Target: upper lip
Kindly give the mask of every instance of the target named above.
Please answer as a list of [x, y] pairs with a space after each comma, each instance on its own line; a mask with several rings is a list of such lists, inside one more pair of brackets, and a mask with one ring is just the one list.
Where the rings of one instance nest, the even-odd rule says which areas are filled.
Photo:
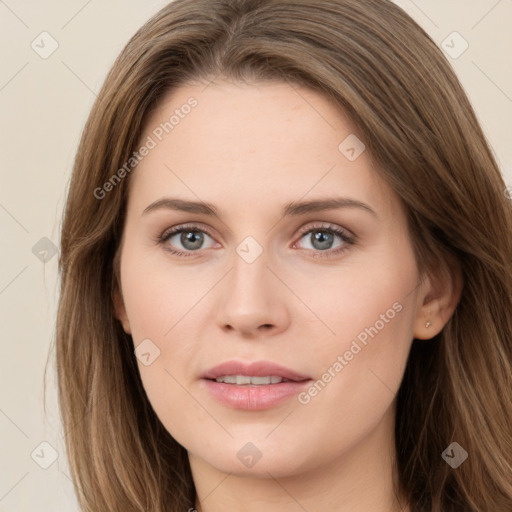
[[298, 381], [310, 380], [309, 376], [299, 373], [278, 364], [268, 361], [244, 362], [234, 361], [227, 361], [209, 369], [201, 377], [205, 379], [215, 379], [222, 376], [232, 375], [259, 376], [275, 376], [292, 381]]

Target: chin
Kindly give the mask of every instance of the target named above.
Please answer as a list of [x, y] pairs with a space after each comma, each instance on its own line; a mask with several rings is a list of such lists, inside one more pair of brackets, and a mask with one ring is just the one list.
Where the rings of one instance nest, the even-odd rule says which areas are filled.
[[319, 466], [320, 462], [316, 460], [314, 453], [309, 454], [303, 450], [297, 450], [303, 443], [298, 440], [291, 440], [287, 446], [263, 440], [251, 442], [244, 436], [244, 440], [232, 439], [215, 451], [207, 450], [194, 451], [196, 457], [201, 459], [211, 466], [220, 471], [242, 477], [249, 476], [259, 478], [269, 478], [269, 473], [274, 477], [284, 477], [296, 475]]

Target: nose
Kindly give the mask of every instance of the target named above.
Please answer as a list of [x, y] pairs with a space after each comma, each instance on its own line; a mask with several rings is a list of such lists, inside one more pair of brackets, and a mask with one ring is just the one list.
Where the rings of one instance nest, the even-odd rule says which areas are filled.
[[263, 336], [275, 335], [287, 329], [290, 321], [290, 316], [287, 302], [289, 293], [283, 283], [276, 275], [276, 270], [269, 268], [265, 251], [254, 261], [249, 263], [235, 253], [234, 256], [233, 267], [224, 280], [223, 285], [220, 289], [217, 304], [217, 319], [219, 327], [226, 332], [233, 331], [247, 338], [259, 338]]

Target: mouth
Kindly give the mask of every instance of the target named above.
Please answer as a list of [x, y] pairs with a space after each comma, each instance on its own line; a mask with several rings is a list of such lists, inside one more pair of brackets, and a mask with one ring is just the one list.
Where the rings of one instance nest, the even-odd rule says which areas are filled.
[[254, 386], [261, 386], [278, 384], [282, 382], [294, 382], [284, 378], [277, 376], [257, 376], [235, 375], [226, 375], [215, 378], [215, 382], [230, 384], [241, 386], [245, 386], [249, 385]]
[[309, 376], [299, 373], [280, 365], [266, 361], [247, 363], [232, 361], [228, 361], [209, 370], [202, 375], [201, 380], [212, 397], [222, 404], [231, 408], [249, 410], [263, 410], [277, 406], [290, 399], [310, 384], [312, 380]]

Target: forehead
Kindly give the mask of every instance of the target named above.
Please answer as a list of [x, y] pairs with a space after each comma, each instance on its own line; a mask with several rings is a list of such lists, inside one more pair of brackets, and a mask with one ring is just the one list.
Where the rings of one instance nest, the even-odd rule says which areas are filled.
[[198, 198], [217, 204], [223, 201], [229, 204], [239, 202], [241, 206], [251, 204], [258, 198], [282, 203], [303, 197], [311, 198], [333, 195], [357, 195], [360, 200], [383, 200], [392, 193], [379, 176], [367, 151], [363, 151], [357, 159], [347, 158], [346, 150], [353, 146], [358, 153], [364, 147], [353, 124], [339, 107], [322, 95], [307, 88], [278, 82], [265, 82], [246, 84], [218, 81], [213, 83], [185, 85], [167, 94], [147, 120], [140, 144], [147, 142], [152, 147], [142, 159], [131, 177], [130, 202], [147, 203], [166, 193]]
[[[168, 93], [147, 121], [145, 133], [150, 134], [160, 127], [164, 130], [162, 146], [171, 149], [181, 157], [186, 153], [196, 159], [225, 155], [228, 149], [230, 156], [239, 157], [245, 163], [249, 156], [263, 151], [272, 157], [285, 156], [288, 160], [299, 159], [312, 152], [319, 156], [330, 146], [336, 150], [339, 135], [355, 132], [352, 125], [341, 110], [321, 95], [308, 89], [279, 82], [261, 82], [246, 84], [221, 81], [208, 84], [186, 85]], [[326, 140], [322, 146], [318, 144], [318, 136]], [[171, 120], [175, 124], [170, 131], [167, 123]], [[193, 146], [200, 141], [200, 145], [192, 153]], [[187, 108], [188, 103], [196, 103], [195, 107]]]

